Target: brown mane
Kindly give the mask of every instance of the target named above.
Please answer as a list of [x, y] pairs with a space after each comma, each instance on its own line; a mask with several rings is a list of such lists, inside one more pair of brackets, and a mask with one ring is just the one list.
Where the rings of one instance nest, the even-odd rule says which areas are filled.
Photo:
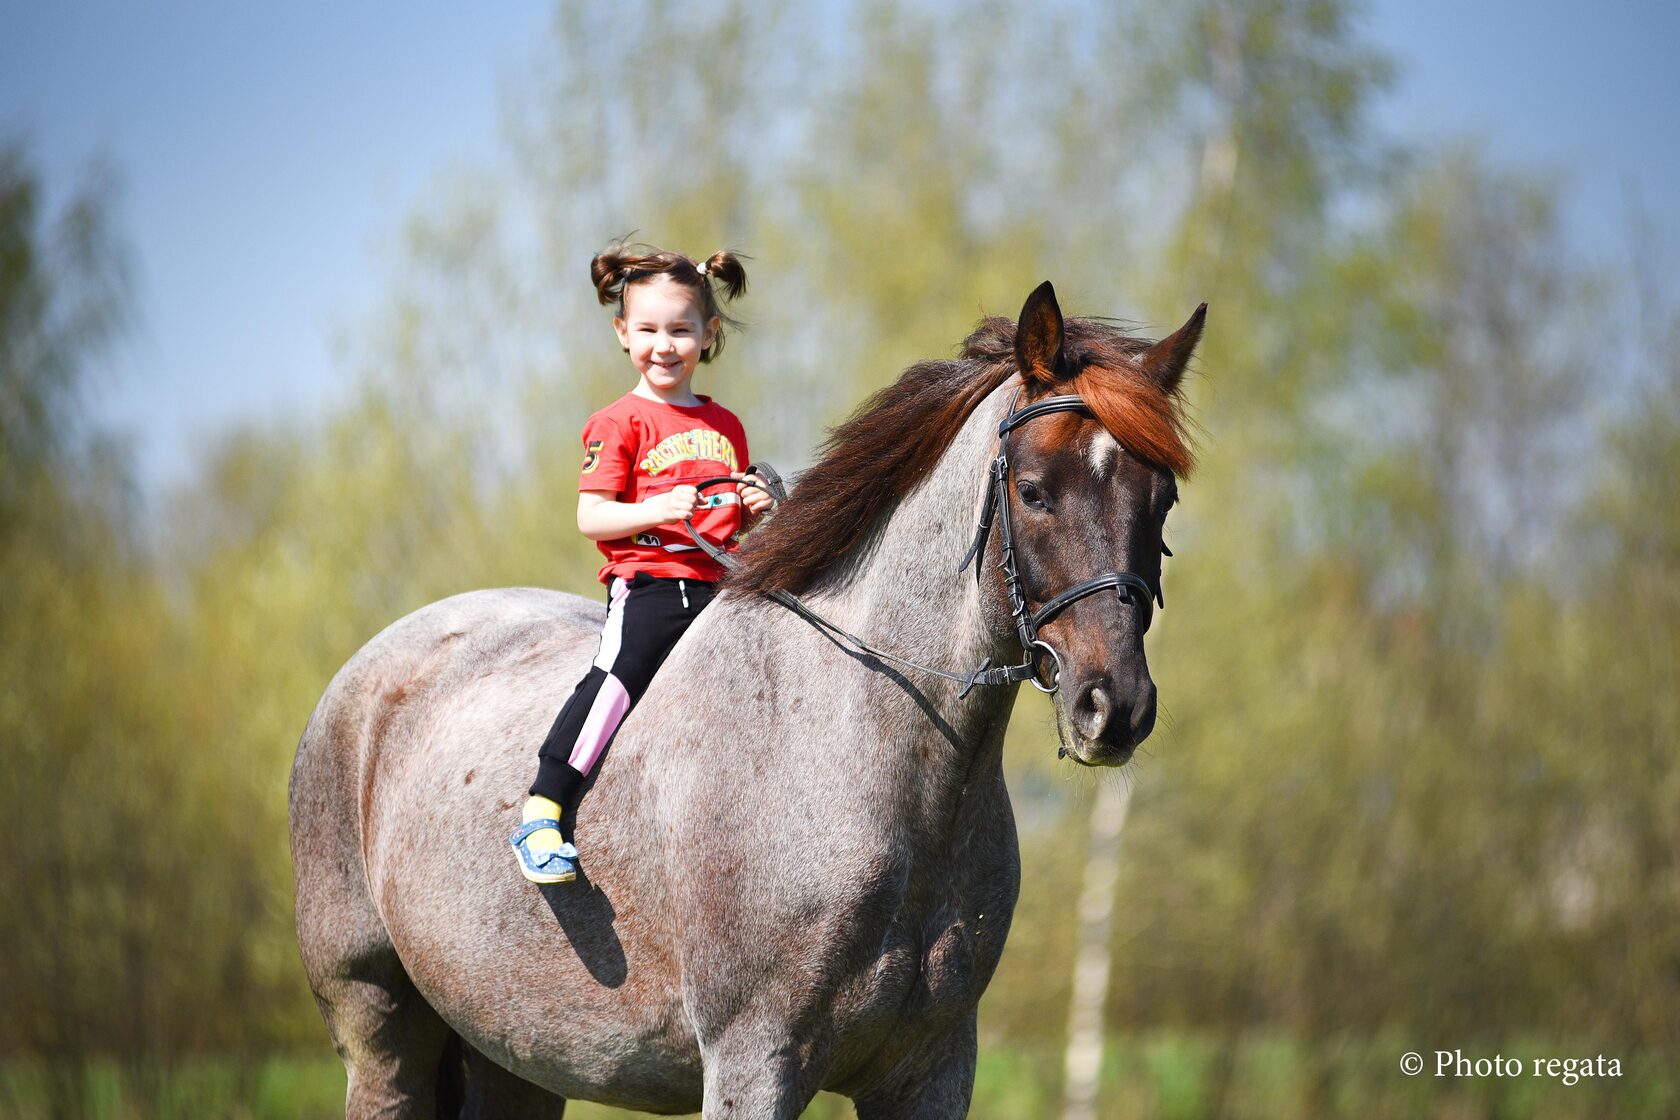
[[[818, 462], [801, 476], [798, 486], [769, 523], [747, 537], [740, 552], [741, 565], [726, 578], [731, 591], [805, 590], [819, 574], [849, 551], [882, 512], [893, 507], [932, 470], [977, 405], [1015, 372], [1015, 321], [988, 316], [965, 341], [958, 359], [922, 361], [908, 368], [897, 381], [873, 395], [825, 440]], [[1063, 354], [1067, 369], [1077, 371], [1056, 390], [1082, 395], [1099, 421], [1132, 453], [1183, 478], [1192, 470], [1193, 456], [1182, 398], [1176, 387], [1167, 391], [1140, 372], [1135, 361], [1153, 345], [1100, 318], [1067, 318], [1064, 325]]]

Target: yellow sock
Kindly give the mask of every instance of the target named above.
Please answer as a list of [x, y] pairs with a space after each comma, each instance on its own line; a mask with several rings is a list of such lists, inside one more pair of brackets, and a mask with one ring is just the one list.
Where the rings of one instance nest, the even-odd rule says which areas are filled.
[[[530, 795], [525, 803], [522, 815], [522, 824], [536, 820], [547, 819], [559, 820], [561, 813], [561, 806], [551, 799], [536, 795]], [[536, 831], [526, 841], [528, 849], [536, 856], [556, 851], [562, 846], [563, 838], [557, 829], [547, 828]]]

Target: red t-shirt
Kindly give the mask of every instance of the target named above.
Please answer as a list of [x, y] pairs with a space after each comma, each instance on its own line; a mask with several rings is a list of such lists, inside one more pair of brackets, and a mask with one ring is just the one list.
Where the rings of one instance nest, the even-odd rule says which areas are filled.
[[[609, 491], [621, 502], [638, 502], [682, 483], [744, 471], [750, 461], [744, 429], [733, 413], [702, 395], [698, 406], [675, 406], [629, 393], [589, 418], [583, 432], [584, 455], [579, 482], [579, 491]], [[725, 569], [696, 546], [681, 521], [660, 525], [625, 538], [596, 542], [607, 561], [598, 574], [604, 584], [616, 575], [628, 579], [640, 571], [657, 577], [720, 580]], [[735, 488], [720, 484], [702, 491], [692, 521], [708, 542], [724, 550], [734, 550], [746, 511]]]

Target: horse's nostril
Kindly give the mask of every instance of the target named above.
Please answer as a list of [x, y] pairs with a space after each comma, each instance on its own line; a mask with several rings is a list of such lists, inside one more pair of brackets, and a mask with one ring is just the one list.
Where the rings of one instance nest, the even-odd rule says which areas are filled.
[[1081, 693], [1077, 714], [1081, 732], [1086, 738], [1095, 739], [1099, 737], [1108, 724], [1113, 706], [1106, 692], [1101, 686], [1091, 685]]

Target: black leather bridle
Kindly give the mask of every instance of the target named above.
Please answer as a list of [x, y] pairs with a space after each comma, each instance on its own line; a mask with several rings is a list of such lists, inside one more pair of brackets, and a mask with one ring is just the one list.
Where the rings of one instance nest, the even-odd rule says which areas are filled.
[[[821, 616], [791, 592], [779, 588], [765, 593], [860, 654], [888, 661], [963, 684], [962, 697], [978, 685], [1002, 685], [1029, 681], [1042, 692], [1053, 693], [1059, 689], [1060, 660], [1054, 649], [1038, 636], [1039, 629], [1077, 600], [1114, 588], [1121, 602], [1137, 606], [1143, 615], [1139, 635], [1149, 629], [1155, 604], [1165, 605], [1160, 589], [1132, 571], [1113, 571], [1082, 580], [1057, 594], [1033, 611], [1027, 602], [1016, 561], [1008, 487], [1009, 477], [1008, 436], [1014, 429], [1039, 416], [1069, 411], [1093, 415], [1079, 395], [1055, 395], [1017, 409], [1013, 404], [998, 428], [998, 451], [989, 470], [987, 489], [973, 541], [958, 568], [959, 573], [982, 555], [995, 519], [999, 526], [1002, 556], [999, 564], [1024, 659], [1015, 665], [993, 666], [989, 657], [971, 673], [961, 674], [921, 664], [878, 649]], [[760, 488], [779, 501], [787, 496], [779, 476], [768, 464], [756, 463], [746, 471], [766, 480]], [[735, 568], [737, 559], [705, 540], [694, 528], [691, 519], [684, 519], [689, 532], [701, 549], [726, 567]], [[699, 489], [726, 483], [744, 484], [734, 476], [721, 476], [692, 483]], [[1039, 670], [1040, 653], [1050, 655], [1051, 669], [1047, 684]]]
[[[1016, 409], [1014, 405], [1000, 423], [998, 453], [991, 464], [986, 495], [973, 541], [958, 569], [959, 573], [983, 554], [992, 524], [1000, 506], [1001, 568], [1010, 607], [1025, 660], [1012, 670], [1026, 669], [1025, 679], [1047, 694], [1059, 688], [1060, 660], [1054, 649], [1038, 637], [1039, 629], [1076, 601], [1114, 587], [1121, 601], [1138, 606], [1143, 615], [1139, 635], [1148, 631], [1156, 602], [1164, 606], [1161, 590], [1131, 571], [1114, 571], [1088, 578], [1061, 591], [1034, 611], [1029, 608], [1016, 562], [1011, 512], [1007, 492], [1009, 485], [1008, 433], [1032, 419], [1055, 412], [1076, 412], [1089, 417], [1093, 413], [1079, 395], [1056, 395]], [[1042, 682], [1036, 667], [1038, 650], [1048, 654], [1054, 668], [1048, 685]]]

